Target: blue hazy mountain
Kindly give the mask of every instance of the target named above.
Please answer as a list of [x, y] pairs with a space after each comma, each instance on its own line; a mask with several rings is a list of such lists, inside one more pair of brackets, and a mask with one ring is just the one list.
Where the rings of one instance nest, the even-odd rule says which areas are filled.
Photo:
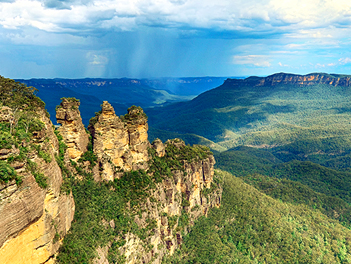
[[55, 108], [60, 102], [60, 98], [65, 97], [75, 97], [81, 101], [81, 105], [80, 109], [82, 117], [84, 123], [87, 124], [90, 118], [93, 117], [95, 112], [99, 111], [102, 101], [109, 101], [118, 115], [125, 114], [126, 109], [132, 105], [140, 106], [143, 108], [150, 108], [163, 106], [172, 103], [190, 100], [200, 93], [210, 89], [216, 87], [224, 82], [225, 78], [221, 77], [203, 77], [199, 78], [174, 78], [150, 79], [130, 79], [126, 78], [116, 79], [102, 79], [98, 78], [76, 79], [33, 79], [27, 80], [19, 79], [15, 80], [26, 84], [26, 85], [35, 87], [39, 90], [38, 95], [46, 104], [52, 120], [55, 124]]

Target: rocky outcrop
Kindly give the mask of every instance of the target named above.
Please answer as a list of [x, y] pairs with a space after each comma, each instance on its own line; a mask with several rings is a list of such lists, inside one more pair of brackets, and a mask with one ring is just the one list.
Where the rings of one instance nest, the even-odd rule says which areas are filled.
[[[206, 215], [210, 208], [220, 205], [222, 188], [213, 182], [215, 160], [210, 152], [202, 159], [194, 157], [187, 160], [181, 160], [177, 153], [185, 153], [192, 150], [179, 139], [167, 141], [165, 144], [156, 139], [152, 145], [148, 141], [148, 129], [147, 118], [142, 109], [138, 107], [130, 107], [126, 115], [120, 118], [116, 116], [113, 107], [107, 102], [103, 102], [101, 113], [90, 127], [93, 138], [93, 150], [98, 159], [98, 166], [99, 180], [111, 180], [121, 177], [125, 171], [142, 169], [148, 171], [155, 158], [167, 160], [179, 159], [180, 165], [152, 189], [150, 195], [139, 205], [143, 208], [140, 214], [133, 215], [136, 224], [141, 228], [147, 228], [151, 221], [155, 223], [151, 233], [144, 239], [130, 232], [124, 235], [124, 245], [117, 249], [119, 253], [124, 255], [127, 263], [160, 263], [165, 255], [172, 254], [182, 243], [182, 235], [187, 232], [196, 219], [202, 215]], [[14, 181], [0, 185], [0, 263], [52, 263], [63, 238], [71, 226], [75, 209], [72, 195], [67, 195], [60, 192], [63, 181], [61, 171], [54, 157], [59, 154], [59, 143], [52, 128], [52, 124], [43, 112], [39, 117], [45, 125], [44, 129], [33, 133], [32, 143], [51, 157], [44, 160], [35, 149], [27, 155], [31, 162], [36, 163], [40, 172], [49, 179], [46, 189], [39, 186], [34, 176], [28, 169], [28, 161], [9, 163], [23, 178], [23, 183], [19, 186]], [[67, 144], [66, 159], [77, 160], [87, 148], [87, 137], [78, 111], [79, 102], [64, 99], [57, 111], [58, 122], [62, 124], [59, 130], [65, 144]], [[108, 263], [107, 257], [112, 241], [105, 246], [97, 248], [97, 257], [93, 263]], [[8, 161], [10, 157], [20, 155], [20, 149], [14, 145], [10, 148], [0, 150], [0, 160]], [[101, 223], [108, 228], [115, 228], [115, 221]], [[154, 150], [154, 156], [149, 153], [149, 148]], [[23, 147], [28, 143], [23, 142]]]
[[76, 161], [80, 158], [83, 153], [87, 151], [87, 146], [89, 141], [89, 137], [82, 122], [82, 120], [79, 109], [80, 102], [74, 98], [63, 98], [61, 104], [57, 107], [56, 111], [56, 115], [57, 123], [61, 124], [58, 130], [64, 139], [65, 143], [67, 146], [67, 152], [70, 159]]
[[[182, 161], [183, 165], [181, 169], [172, 171], [172, 176], [165, 179], [156, 188], [151, 197], [146, 200], [142, 215], [135, 216], [135, 222], [140, 226], [144, 228], [150, 220], [154, 220], [156, 224], [151, 235], [144, 241], [132, 234], [128, 234], [125, 238], [126, 243], [119, 249], [120, 253], [124, 255], [126, 259], [126, 263], [161, 263], [164, 256], [169, 254], [173, 254], [177, 248], [181, 246], [183, 239], [183, 234], [186, 234], [199, 216], [206, 215], [209, 209], [213, 207], [219, 207], [221, 202], [222, 187], [213, 182], [215, 160], [210, 153], [207, 158], [190, 161]], [[162, 150], [163, 156], [167, 154], [167, 150], [170, 145], [174, 146], [181, 151], [186, 147], [183, 141], [177, 139], [168, 141], [164, 145], [160, 140], [156, 140], [151, 147]], [[101, 249], [99, 252], [100, 259], [107, 260], [106, 256], [101, 256]]]
[[101, 113], [97, 118], [96, 122], [89, 127], [93, 137], [93, 145], [94, 153], [97, 155], [100, 168], [100, 173], [99, 177], [94, 177], [104, 180], [113, 180], [114, 178], [118, 178], [126, 171], [142, 169], [147, 169], [148, 154], [147, 149], [149, 145], [147, 132], [148, 128], [147, 119], [142, 109], [138, 107], [132, 107], [128, 109], [128, 113], [123, 118], [123, 119], [116, 116], [113, 108], [107, 101], [103, 101]]
[[[11, 163], [11, 166], [15, 168], [18, 175], [23, 176], [23, 183], [17, 186], [14, 180], [5, 184], [0, 184], [0, 263], [22, 264], [27, 263], [48, 263], [53, 261], [53, 257], [60, 245], [60, 241], [70, 228], [73, 219], [75, 207], [72, 195], [68, 195], [60, 193], [62, 182], [62, 178], [61, 171], [55, 160], [54, 155], [58, 153], [58, 141], [53, 131], [51, 122], [42, 110], [39, 114], [41, 121], [46, 125], [41, 133], [35, 133], [37, 136], [32, 143], [38, 145], [48, 153], [50, 160], [45, 161], [34, 152], [29, 155], [30, 161], [36, 163], [40, 172], [49, 179], [47, 188], [40, 188], [32, 173], [28, 171], [28, 161], [22, 162]], [[7, 149], [0, 151], [14, 156], [18, 155], [19, 151], [14, 145], [10, 151]]]
[[0, 108], [0, 122], [10, 122], [10, 121], [13, 117], [13, 113], [11, 108], [6, 106], [4, 106]]
[[157, 156], [159, 157], [163, 157], [165, 154], [165, 147], [161, 140], [159, 139], [155, 139], [152, 145], [152, 148], [155, 149], [156, 153]]

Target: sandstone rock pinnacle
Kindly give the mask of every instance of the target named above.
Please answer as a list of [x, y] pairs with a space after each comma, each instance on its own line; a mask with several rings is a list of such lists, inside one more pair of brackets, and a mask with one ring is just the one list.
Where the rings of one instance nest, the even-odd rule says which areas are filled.
[[93, 143], [94, 153], [97, 155], [101, 173], [101, 179], [106, 180], [112, 180], [115, 178], [119, 178], [123, 173], [123, 171], [127, 171], [147, 168], [148, 155], [147, 148], [149, 145], [147, 132], [148, 128], [147, 122], [147, 118], [143, 111], [140, 107], [132, 107], [128, 109], [128, 114], [122, 119], [116, 116], [113, 108], [107, 101], [103, 101], [101, 113], [97, 118], [96, 122], [90, 129], [93, 136]]
[[73, 98], [63, 98], [61, 104], [57, 107], [56, 111], [56, 115], [57, 123], [62, 124], [58, 129], [64, 140], [67, 146], [67, 151], [69, 158], [76, 161], [80, 158], [83, 153], [87, 150], [87, 146], [89, 141], [89, 137], [85, 130], [80, 113], [79, 108], [80, 103], [77, 99]]

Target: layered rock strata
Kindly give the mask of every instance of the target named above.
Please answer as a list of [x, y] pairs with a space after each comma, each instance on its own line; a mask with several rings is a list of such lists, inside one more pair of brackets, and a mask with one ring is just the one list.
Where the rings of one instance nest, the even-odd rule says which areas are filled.
[[57, 107], [56, 111], [56, 115], [57, 123], [61, 124], [58, 130], [64, 139], [65, 143], [67, 146], [67, 152], [70, 159], [76, 161], [80, 158], [83, 153], [87, 151], [87, 146], [89, 141], [89, 137], [82, 122], [82, 120], [79, 109], [80, 102], [76, 99], [72, 98], [63, 98], [61, 104]]
[[249, 77], [245, 79], [228, 79], [224, 82], [233, 86], [239, 85], [238, 86], [246, 85], [259, 87], [262, 86], [290, 85], [316, 85], [320, 84], [327, 85], [347, 87], [351, 86], [351, 76], [347, 76], [337, 75], [322, 73], [313, 73], [305, 75], [301, 75], [285, 73], [278, 73], [265, 77]]
[[259, 84], [260, 86], [267, 85], [288, 84], [303, 85], [307, 85], [326, 84], [336, 86], [351, 86], [351, 80], [350, 76], [344, 77], [329, 75], [321, 73], [313, 73], [306, 75], [301, 75], [282, 73], [278, 73], [269, 76], [260, 80]]
[[95, 154], [98, 158], [100, 169], [100, 175], [95, 179], [110, 180], [120, 177], [124, 171], [143, 169], [147, 169], [148, 155], [147, 147], [149, 146], [147, 130], [148, 130], [147, 118], [142, 109], [137, 107], [132, 107], [128, 109], [128, 114], [121, 118], [116, 115], [112, 106], [107, 101], [103, 101], [101, 113], [97, 118], [96, 123], [89, 127], [93, 137], [93, 149]]
[[[182, 234], [187, 233], [195, 221], [199, 216], [206, 215], [209, 209], [213, 207], [220, 207], [222, 192], [222, 187], [213, 183], [215, 161], [213, 155], [208, 155], [207, 158], [190, 161], [183, 161], [182, 169], [173, 171], [172, 176], [167, 178], [157, 185], [158, 186], [142, 207], [142, 214], [135, 216], [135, 222], [141, 227], [146, 227], [148, 220], [155, 220], [156, 224], [151, 236], [143, 241], [132, 233], [125, 236], [125, 245], [119, 248], [120, 254], [124, 255], [128, 264], [139, 263], [149, 263], [160, 264], [165, 255], [173, 254], [177, 248], [181, 246], [183, 239]], [[167, 146], [172, 145], [181, 150], [185, 145], [183, 141], [177, 139], [168, 141], [164, 145], [160, 140], [156, 140], [151, 147], [157, 150], [156, 155], [166, 155], [167, 151]], [[99, 257], [95, 259], [95, 263], [108, 263], [107, 258], [108, 247], [103, 250], [98, 250]], [[153, 248], [148, 251], [147, 248]]]
[[[72, 195], [67, 195], [60, 193], [62, 181], [61, 171], [55, 160], [54, 155], [58, 153], [58, 141], [53, 131], [51, 122], [43, 111], [38, 114], [45, 125], [44, 131], [36, 133], [35, 143], [40, 145], [42, 149], [45, 149], [51, 158], [51, 162], [46, 162], [35, 153], [31, 153], [30, 160], [38, 165], [38, 170], [48, 178], [48, 185], [45, 189], [40, 187], [31, 173], [27, 170], [28, 162], [14, 163], [10, 164], [16, 169], [18, 175], [23, 176], [23, 181], [21, 185], [17, 186], [14, 180], [5, 184], [0, 184], [0, 263], [5, 264], [22, 264], [49, 263], [53, 262], [53, 256], [57, 251], [61, 243], [60, 242], [70, 227], [73, 219], [75, 207]], [[10, 150], [6, 149], [0, 150], [0, 153], [5, 153], [1, 159], [9, 155], [15, 156], [19, 154], [19, 150], [14, 145]]]

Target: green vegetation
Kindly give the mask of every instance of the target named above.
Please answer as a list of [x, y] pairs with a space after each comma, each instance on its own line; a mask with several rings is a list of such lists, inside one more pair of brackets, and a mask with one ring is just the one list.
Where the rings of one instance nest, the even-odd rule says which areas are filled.
[[207, 217], [201, 217], [195, 224], [191, 231], [185, 238], [181, 249], [172, 256], [164, 260], [164, 263], [307, 263], [349, 263], [351, 259], [351, 231], [317, 211], [309, 209], [304, 205], [295, 205], [279, 201], [266, 196], [253, 187], [244, 183], [241, 179], [224, 172], [216, 172], [225, 176], [224, 190], [221, 208], [212, 209]]
[[95, 127], [94, 126], [98, 121], [99, 116], [101, 115], [102, 111], [100, 110], [99, 112], [95, 112], [95, 116], [90, 119], [89, 122], [88, 129], [91, 128]]
[[153, 174], [156, 182], [161, 182], [166, 176], [171, 178], [172, 174], [171, 170], [182, 170], [185, 174], [184, 167], [184, 161], [190, 162], [197, 161], [206, 158], [213, 153], [209, 149], [209, 148], [204, 146], [198, 145], [191, 146], [185, 145], [183, 141], [179, 139], [174, 139], [174, 140], [167, 142], [165, 148], [166, 152], [164, 157], [157, 157], [155, 149], [149, 148], [149, 154], [152, 158], [152, 161], [150, 163], [150, 167], [148, 171]]
[[97, 160], [97, 156], [94, 154], [93, 149], [92, 138], [90, 135], [89, 142], [87, 148], [87, 150], [81, 157], [78, 161], [78, 162], [83, 163], [86, 161], [89, 161], [89, 169], [91, 170], [95, 167]]
[[[210, 210], [207, 217], [200, 217], [187, 235], [190, 216], [185, 210], [190, 204], [184, 195], [178, 198], [184, 208], [181, 216], [170, 216], [165, 213], [161, 217], [167, 217], [169, 228], [176, 232], [182, 232], [184, 244], [170, 257], [165, 257], [164, 263], [351, 263], [351, 139], [350, 106], [351, 92], [348, 88], [325, 85], [299, 86], [288, 85], [264, 86], [251, 85], [261, 78], [253, 77], [243, 81], [230, 81], [218, 88], [203, 94], [190, 102], [166, 107], [162, 111], [150, 110], [151, 122], [156, 127], [154, 135], [161, 134], [163, 140], [169, 136], [167, 130], [188, 140], [203, 143], [220, 152], [215, 153], [218, 167], [242, 178], [217, 170], [211, 188], [203, 190], [200, 194], [208, 198], [220, 182], [224, 189], [221, 207]], [[109, 263], [124, 263], [125, 257], [119, 254], [118, 248], [124, 245], [127, 232], [133, 234], [141, 240], [146, 251], [151, 252], [149, 237], [153, 233], [157, 221], [146, 215], [146, 224], [141, 227], [135, 221], [147, 212], [149, 206], [159, 206], [153, 195], [162, 180], [173, 176], [172, 171], [177, 170], [185, 173], [184, 164], [188, 162], [198, 162], [212, 154], [209, 148], [198, 145], [191, 147], [179, 139], [166, 142], [166, 155], [158, 158], [154, 149], [150, 148], [149, 170], [124, 172], [122, 177], [111, 182], [94, 182], [92, 170], [98, 162], [90, 142], [87, 152], [76, 162], [67, 160], [65, 153], [67, 148], [59, 132], [55, 131], [60, 146], [55, 159], [62, 171], [63, 181], [61, 193], [73, 193], [76, 208], [74, 220], [57, 257], [57, 263], [92, 263], [98, 247], [109, 246]], [[1, 113], [9, 119], [0, 122], [0, 148], [7, 157], [0, 161], [0, 184], [16, 181], [19, 185], [23, 180], [11, 165], [23, 162], [41, 188], [48, 188], [48, 179], [30, 158], [35, 154], [46, 163], [52, 162], [51, 146], [37, 133], [46, 126], [38, 117], [37, 112], [44, 111], [44, 103], [35, 96], [36, 89], [0, 77], [0, 99]], [[140, 107], [132, 106], [122, 120], [128, 122], [136, 117], [148, 118]], [[53, 222], [56, 232], [53, 240], [55, 244], [61, 238]], [[90, 120], [90, 127], [94, 125], [102, 111]], [[78, 102], [76, 98], [65, 98], [71, 102]]]
[[13, 167], [11, 167], [8, 163], [4, 161], [0, 161], [0, 184], [7, 183], [13, 180], [15, 180], [17, 185], [19, 185], [21, 182], [22, 184], [22, 177], [21, 177], [18, 175], [17, 174]]
[[122, 120], [127, 122], [133, 120], [134, 120], [141, 117], [143, 118], [147, 118], [147, 116], [144, 112], [142, 108], [140, 106], [136, 106], [134, 105], [128, 108], [128, 113], [123, 116]]
[[148, 133], [150, 142], [151, 142], [157, 138], [159, 138], [162, 142], [166, 142], [169, 139], [177, 138], [181, 138], [186, 144], [193, 145], [202, 145], [206, 146], [210, 148], [214, 151], [225, 151], [226, 149], [218, 144], [201, 136], [194, 134], [181, 134], [174, 132], [161, 130], [150, 127]]
[[48, 185], [47, 181], [48, 179], [44, 174], [38, 171], [38, 165], [34, 162], [32, 162], [29, 158], [27, 161], [27, 165], [28, 169], [33, 175], [34, 176], [36, 181], [41, 188], [46, 188]]
[[[351, 98], [351, 91], [349, 87], [327, 85], [323, 84], [313, 85], [303, 85], [281, 84], [261, 86], [257, 85], [262, 78], [257, 77], [244, 80], [229, 80], [219, 87], [203, 93], [191, 101], [147, 110], [153, 138], [159, 137], [163, 140], [167, 139], [167, 133], [178, 133], [179, 137], [186, 139], [191, 135], [201, 136], [204, 141], [208, 140], [214, 142], [213, 147], [220, 150], [217, 146], [227, 149], [242, 145], [252, 145], [262, 147], [272, 147], [290, 144], [295, 148], [294, 144], [308, 155], [315, 154], [315, 149], [325, 156], [349, 147], [351, 142], [351, 125], [349, 121], [351, 113], [349, 105]], [[195, 136], [190, 139], [194, 140]]]
[[[315, 191], [329, 195], [341, 198], [349, 204], [351, 201], [351, 194], [350, 190], [351, 184], [351, 173], [347, 171], [339, 171], [308, 161], [300, 161], [295, 159], [284, 163], [275, 156], [281, 157], [279, 151], [286, 151], [281, 146], [278, 151], [274, 149], [268, 150], [264, 150], [245, 147], [239, 147], [225, 152], [215, 154], [217, 162], [216, 166], [221, 169], [228, 171], [238, 176], [247, 176], [256, 173], [281, 179], [283, 178], [299, 182], [309, 187]], [[298, 158], [300, 156], [294, 155]]]
[[80, 100], [73, 97], [64, 97], [59, 99], [62, 101], [65, 101], [63, 100], [70, 102], [80, 102]]
[[[57, 258], [57, 263], [91, 263], [93, 258], [97, 256], [95, 249], [99, 246], [105, 246], [116, 237], [123, 233], [137, 229], [137, 224], [132, 225], [132, 220], [125, 207], [124, 201], [118, 192], [112, 191], [108, 185], [104, 184], [99, 184], [88, 178], [82, 181], [76, 181], [73, 186], [73, 193], [75, 201], [76, 210], [74, 219], [69, 234], [67, 234], [61, 247], [60, 252]], [[109, 222], [113, 219], [117, 225], [115, 229], [103, 225], [102, 219]]]
[[[143, 243], [144, 249], [148, 252], [153, 249], [149, 246], [149, 236], [153, 234], [156, 223], [154, 219], [147, 217], [146, 226], [140, 227], [134, 220], [136, 216], [141, 216], [148, 208], [145, 202], [149, 200], [152, 206], [158, 207], [158, 203], [152, 195], [159, 183], [167, 177], [172, 176], [171, 171], [175, 169], [183, 169], [182, 159], [189, 161], [199, 160], [198, 156], [207, 157], [210, 153], [208, 148], [200, 146], [186, 146], [179, 140], [174, 140], [179, 147], [175, 147], [170, 143], [166, 146], [167, 153], [164, 157], [160, 158], [155, 155], [155, 150], [149, 149], [150, 157], [150, 169], [146, 172], [142, 170], [125, 172], [121, 178], [108, 182], [95, 182], [91, 172], [92, 166], [84, 166], [82, 161], [75, 162], [71, 161], [70, 165], [75, 169], [73, 174], [82, 176], [78, 178], [64, 172], [64, 184], [65, 190], [72, 190], [76, 207], [75, 217], [71, 229], [65, 238], [57, 258], [57, 263], [91, 263], [96, 254], [96, 248], [111, 245], [108, 256], [110, 263], [123, 263], [124, 257], [119, 254], [117, 249], [125, 244], [125, 234], [131, 233], [138, 237]], [[177, 231], [183, 230], [189, 223], [189, 215], [185, 212], [180, 216], [168, 216], [169, 226], [173, 228], [178, 222]], [[56, 157], [63, 171], [67, 168], [62, 166], [61, 157]], [[86, 157], [91, 157], [91, 154], [84, 154], [84, 161], [87, 161]], [[111, 220], [114, 224], [114, 228], [110, 227]], [[97, 162], [93, 157], [90, 162]], [[90, 146], [88, 152], [92, 150]], [[60, 135], [56, 132], [59, 139]]]
[[311, 209], [317, 209], [329, 217], [340, 221], [344, 225], [350, 228], [351, 226], [351, 205], [340, 198], [317, 192], [305, 185], [298, 182], [285, 179], [278, 179], [276, 178], [256, 174], [248, 176], [242, 178], [245, 182], [253, 186], [264, 193], [278, 200], [289, 203], [296, 204], [302, 204], [306, 205]]
[[282, 162], [273, 155], [273, 154], [266, 150], [240, 146], [221, 153], [215, 153], [216, 165], [219, 169], [225, 170], [237, 176], [244, 176], [255, 173], [261, 173], [259, 174], [269, 175], [270, 172], [273, 165], [281, 163]]
[[40, 133], [45, 127], [44, 123], [39, 118], [39, 112], [46, 113], [44, 102], [36, 96], [37, 89], [33, 87], [28, 87], [25, 85], [0, 76], [0, 114], [1, 118], [0, 125], [0, 149], [7, 149], [7, 159], [1, 162], [0, 182], [6, 183], [14, 179], [18, 185], [22, 182], [21, 176], [17, 175], [16, 171], [10, 166], [12, 163], [21, 162], [27, 164], [27, 170], [32, 173], [40, 187], [47, 188], [47, 178], [39, 170], [37, 164], [30, 160], [31, 153], [36, 152], [39, 158], [41, 158], [47, 163], [51, 162], [52, 158], [49, 150], [50, 146], [47, 145], [47, 139], [42, 142], [37, 142], [36, 137], [41, 137]]
[[37, 89], [33, 87], [27, 87], [26, 85], [4, 77], [0, 76], [0, 101], [2, 105], [10, 106], [8, 107], [13, 108], [17, 108], [21, 107], [27, 110], [34, 110], [37, 108], [44, 108], [45, 104], [40, 98], [36, 96]]

